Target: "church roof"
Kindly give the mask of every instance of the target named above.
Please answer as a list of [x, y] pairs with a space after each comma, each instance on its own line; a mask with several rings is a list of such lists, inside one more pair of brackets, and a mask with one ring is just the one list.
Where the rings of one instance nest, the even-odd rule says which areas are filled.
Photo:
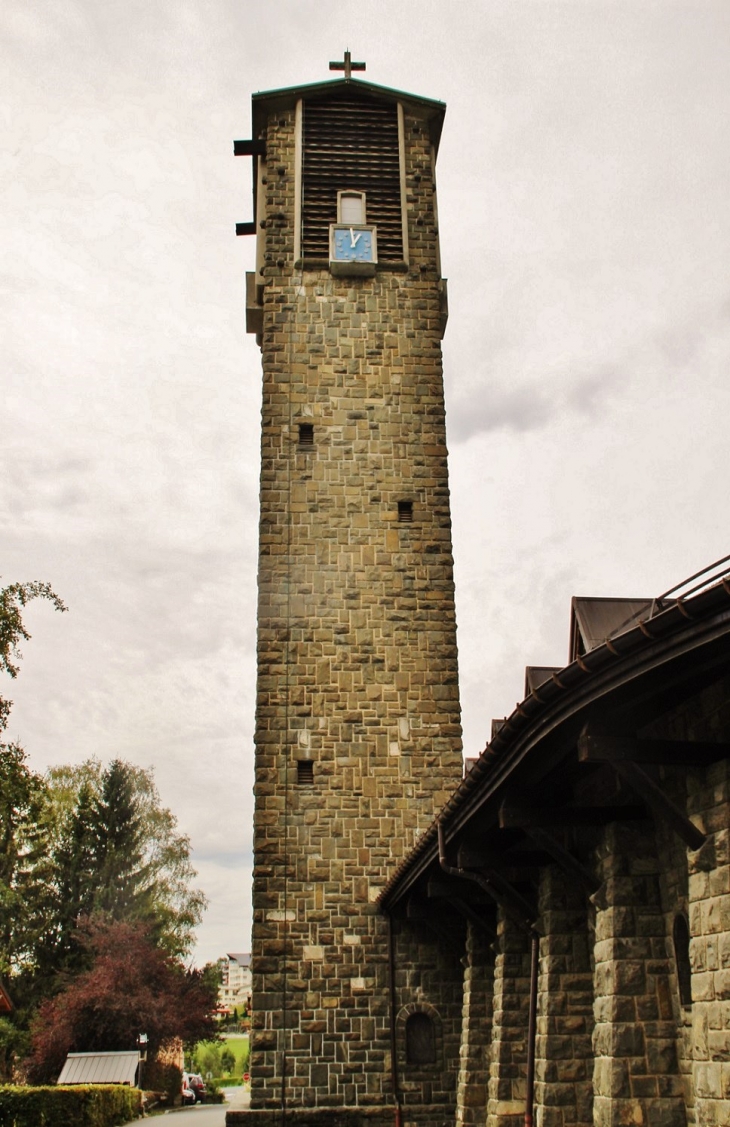
[[257, 137], [264, 128], [269, 113], [293, 108], [299, 99], [312, 99], [343, 92], [361, 93], [377, 100], [393, 102], [397, 100], [429, 122], [431, 142], [438, 148], [446, 107], [443, 102], [354, 78], [342, 78], [255, 93], [252, 97], [252, 136]]
[[[520, 778], [528, 778], [543, 754], [558, 763], [569, 748], [573, 748], [585, 722], [607, 708], [632, 708], [634, 699], [665, 701], [670, 669], [677, 680], [689, 686], [697, 676], [697, 669], [727, 668], [730, 650], [730, 572], [721, 578], [714, 576], [709, 587], [697, 583], [689, 597], [682, 596], [652, 600], [617, 600], [606, 621], [589, 620], [599, 636], [607, 624], [614, 625], [602, 642], [591, 633], [592, 647], [572, 654], [569, 664], [535, 686], [511, 715], [493, 729], [491, 740], [439, 814], [402, 861], [379, 896], [378, 904], [387, 911], [407, 894], [431, 865], [438, 866], [440, 824], [447, 840], [464, 829], [477, 814], [483, 823], [488, 809], [494, 817], [493, 803]], [[641, 602], [646, 606], [643, 615], [634, 613]], [[625, 622], [616, 617], [614, 611], [624, 615]]]

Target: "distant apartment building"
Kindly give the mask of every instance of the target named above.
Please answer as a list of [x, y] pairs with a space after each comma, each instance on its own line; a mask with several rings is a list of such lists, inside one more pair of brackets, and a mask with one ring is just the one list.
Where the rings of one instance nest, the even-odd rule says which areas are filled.
[[232, 1009], [246, 1005], [250, 1002], [252, 986], [251, 959], [250, 953], [229, 953], [217, 961], [221, 974], [221, 983], [219, 991], [219, 1007]]

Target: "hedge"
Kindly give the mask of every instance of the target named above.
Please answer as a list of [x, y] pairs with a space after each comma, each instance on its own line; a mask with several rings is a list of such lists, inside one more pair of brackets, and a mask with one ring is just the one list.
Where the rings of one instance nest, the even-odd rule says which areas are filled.
[[0, 1087], [0, 1127], [116, 1127], [138, 1118], [141, 1113], [142, 1094], [139, 1090], [120, 1085], [85, 1085], [63, 1086], [54, 1085], [46, 1087], [22, 1087], [14, 1086]]

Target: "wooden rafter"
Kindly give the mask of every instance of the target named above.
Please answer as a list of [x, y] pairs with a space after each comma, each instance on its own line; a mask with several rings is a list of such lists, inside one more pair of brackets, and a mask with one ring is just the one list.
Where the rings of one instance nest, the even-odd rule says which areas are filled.
[[673, 766], [704, 767], [730, 755], [730, 745], [723, 743], [653, 739], [639, 739], [634, 737], [614, 736], [584, 729], [578, 739], [578, 757], [581, 762], [610, 762], [614, 763], [626, 761], [635, 763]]

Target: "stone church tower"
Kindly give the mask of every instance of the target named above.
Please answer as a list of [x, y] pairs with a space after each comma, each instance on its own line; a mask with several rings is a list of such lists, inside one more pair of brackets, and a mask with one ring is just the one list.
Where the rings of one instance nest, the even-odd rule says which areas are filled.
[[236, 142], [235, 152], [254, 157], [255, 222], [237, 229], [257, 236], [257, 270], [247, 277], [247, 327], [261, 343], [263, 368], [254, 847], [252, 1109], [297, 1119], [305, 1108], [376, 1110], [390, 1104], [392, 993], [387, 922], [377, 909], [377, 896], [415, 839], [432, 821], [462, 776], [454, 601], [441, 348], [446, 319], [446, 286], [441, 276], [434, 172], [444, 104], [354, 79], [348, 52], [342, 79], [254, 95], [252, 140]]

